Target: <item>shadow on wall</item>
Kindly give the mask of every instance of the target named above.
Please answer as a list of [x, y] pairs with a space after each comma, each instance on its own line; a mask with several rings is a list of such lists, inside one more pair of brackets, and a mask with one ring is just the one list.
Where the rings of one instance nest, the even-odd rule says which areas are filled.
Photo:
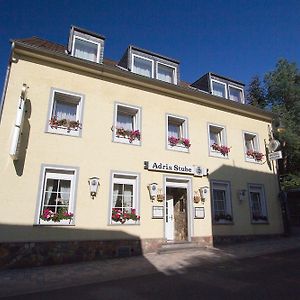
[[[89, 261], [107, 258], [135, 256], [143, 254], [141, 240], [136, 236], [131, 235], [119, 230], [112, 229], [111, 231], [101, 230], [92, 230], [78, 229], [74, 227], [38, 226], [32, 226], [10, 225], [0, 224], [0, 230], [3, 234], [1, 239], [5, 241], [5, 237], [15, 237], [19, 240], [23, 239], [23, 242], [4, 242], [0, 243], [0, 269], [12, 268], [29, 267], [45, 265], [60, 264], [82, 261]], [[40, 239], [44, 238], [46, 241], [38, 241], [30, 240], [29, 236], [36, 236]]]
[[[255, 239], [259, 236], [263, 237], [264, 236], [274, 234], [270, 226], [273, 222], [275, 216], [279, 219], [279, 223], [282, 223], [282, 218], [279, 198], [278, 197], [278, 183], [276, 174], [262, 172], [230, 166], [223, 165], [209, 175], [209, 180], [217, 180], [230, 182], [232, 218], [232, 222], [226, 222], [222, 224], [217, 224], [212, 214], [212, 223], [213, 221], [212, 232], [213, 238], [215, 243], [226, 242], [226, 235], [229, 242]], [[248, 192], [248, 184], [259, 184], [263, 185], [266, 199], [268, 222], [261, 224], [255, 224], [251, 223], [251, 210]], [[249, 234], [241, 235], [236, 235], [237, 226], [245, 226], [246, 222], [249, 227], [245, 228]], [[239, 190], [245, 190], [246, 192], [245, 197], [240, 202], [239, 197]], [[272, 214], [268, 210], [272, 201]], [[274, 206], [276, 210], [276, 205], [278, 205], [278, 213], [274, 212]], [[282, 234], [283, 230], [281, 229], [276, 235]], [[221, 231], [227, 234], [222, 236], [220, 233]], [[243, 213], [238, 213], [240, 208]], [[272, 198], [269, 197], [270, 193], [272, 193]], [[273, 219], [270, 219], [271, 214]]]
[[22, 131], [20, 141], [20, 143], [18, 147], [19, 158], [18, 159], [13, 161], [16, 173], [19, 177], [23, 175], [24, 166], [26, 157], [29, 138], [30, 132], [31, 127], [29, 121], [31, 114], [31, 101], [28, 99], [26, 99], [25, 106], [25, 112]]

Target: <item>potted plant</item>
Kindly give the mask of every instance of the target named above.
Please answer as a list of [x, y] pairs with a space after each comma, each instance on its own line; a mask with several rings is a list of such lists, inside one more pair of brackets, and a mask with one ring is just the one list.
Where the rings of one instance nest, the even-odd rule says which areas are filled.
[[186, 138], [178, 138], [173, 136], [169, 136], [171, 137], [168, 137], [168, 141], [170, 145], [170, 146], [174, 147], [175, 146], [179, 146], [181, 145], [185, 147], [186, 148], [190, 148], [191, 144], [190, 145], [190, 140]]
[[124, 211], [121, 209], [117, 208], [113, 208], [112, 211], [112, 215], [111, 217], [114, 222], [119, 222], [122, 224], [124, 224], [126, 221], [131, 220], [136, 221], [140, 220], [140, 216], [137, 215], [135, 209], [131, 209], [131, 211]]
[[248, 150], [246, 153], [247, 156], [256, 160], [257, 161], [262, 161], [262, 160], [264, 156], [264, 154], [257, 151], [252, 150]]
[[75, 130], [76, 131], [82, 128], [82, 124], [78, 121], [80, 120], [75, 121], [63, 118], [64, 119], [58, 119], [56, 115], [49, 120], [49, 123], [50, 127], [55, 129], [60, 128], [65, 128], [69, 133], [71, 130]]
[[40, 214], [40, 219], [41, 219], [48, 222], [51, 221], [55, 222], [59, 222], [62, 220], [69, 220], [70, 223], [73, 218], [74, 214], [70, 212], [66, 211], [68, 210], [64, 208], [59, 208], [56, 213], [52, 211], [49, 209], [44, 209], [41, 215]]
[[140, 141], [141, 137], [141, 134], [139, 130], [125, 130], [124, 128], [120, 128], [116, 127], [116, 137], [119, 137], [128, 138], [130, 143], [131, 143], [136, 139]]
[[212, 149], [221, 153], [223, 156], [228, 155], [229, 151], [230, 153], [230, 148], [232, 147], [228, 147], [224, 145], [219, 145], [216, 143], [215, 143], [211, 145]]

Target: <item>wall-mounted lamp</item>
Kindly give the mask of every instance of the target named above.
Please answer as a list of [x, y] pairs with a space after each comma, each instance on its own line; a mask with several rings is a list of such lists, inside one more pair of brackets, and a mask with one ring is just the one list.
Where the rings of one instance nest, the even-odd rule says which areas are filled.
[[244, 189], [240, 190], [238, 190], [238, 198], [240, 202], [241, 202], [246, 199], [246, 190]]
[[158, 189], [158, 184], [156, 183], [152, 183], [148, 185], [148, 188], [151, 200], [153, 201], [157, 197]]
[[90, 177], [88, 181], [88, 183], [90, 187], [90, 194], [92, 198], [93, 200], [94, 198], [97, 194], [98, 186], [100, 185], [99, 180], [99, 178], [97, 177]]
[[209, 191], [209, 187], [207, 186], [203, 186], [205, 187], [201, 187], [199, 190], [201, 199], [203, 201], [208, 197]]

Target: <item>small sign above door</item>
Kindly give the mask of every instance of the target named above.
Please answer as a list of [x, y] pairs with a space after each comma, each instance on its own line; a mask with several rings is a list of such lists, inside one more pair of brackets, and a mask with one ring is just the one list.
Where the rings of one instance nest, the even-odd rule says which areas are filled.
[[149, 170], [150, 171], [167, 172], [176, 173], [187, 174], [192, 175], [198, 177], [207, 176], [208, 174], [208, 169], [200, 166], [192, 165], [188, 165], [174, 164], [161, 162], [149, 161], [145, 161], [144, 164], [144, 168]]

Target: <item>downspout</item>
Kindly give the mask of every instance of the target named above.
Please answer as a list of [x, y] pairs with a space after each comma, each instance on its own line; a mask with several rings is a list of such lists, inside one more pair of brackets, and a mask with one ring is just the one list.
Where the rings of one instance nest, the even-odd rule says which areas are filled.
[[8, 81], [10, 73], [12, 61], [12, 55], [15, 47], [15, 43], [13, 42], [12, 41], [11, 51], [10, 55], [6, 72], [4, 84], [3, 89], [0, 105], [0, 124], [1, 124], [3, 108], [4, 106], [4, 101], [6, 94], [8, 83]]

